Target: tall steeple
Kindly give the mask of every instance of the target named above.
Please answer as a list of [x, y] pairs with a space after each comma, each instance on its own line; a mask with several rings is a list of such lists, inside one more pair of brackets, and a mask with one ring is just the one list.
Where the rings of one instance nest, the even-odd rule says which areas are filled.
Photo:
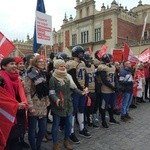
[[141, 0], [137, 3], [139, 3], [138, 6], [142, 6], [143, 4], [142, 5], [142, 0]]
[[65, 18], [64, 16], [63, 22], [64, 24], [68, 22], [67, 16], [65, 12]]
[[118, 5], [116, 1], [117, 0], [113, 0], [111, 4], [111, 8], [118, 8]]

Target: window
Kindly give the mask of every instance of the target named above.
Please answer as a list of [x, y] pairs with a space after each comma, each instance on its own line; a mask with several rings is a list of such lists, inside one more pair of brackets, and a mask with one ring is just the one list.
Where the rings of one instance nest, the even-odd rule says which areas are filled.
[[146, 31], [144, 33], [144, 40], [147, 40], [149, 37], [149, 33], [150, 32]]
[[77, 34], [73, 34], [72, 37], [72, 46], [77, 45]]
[[85, 32], [81, 32], [81, 44], [88, 43], [88, 40], [89, 36], [88, 31], [83, 31]]
[[97, 28], [96, 30], [95, 28], [95, 42], [102, 40], [101, 39], [101, 28]]
[[89, 6], [88, 8], [87, 6], [86, 11], [87, 16], [89, 16]]
[[82, 18], [82, 10], [80, 10], [80, 18]]

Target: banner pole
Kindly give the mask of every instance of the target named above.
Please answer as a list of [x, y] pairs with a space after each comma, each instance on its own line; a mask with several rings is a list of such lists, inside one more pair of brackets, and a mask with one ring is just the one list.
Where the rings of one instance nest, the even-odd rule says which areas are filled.
[[17, 48], [19, 47], [16, 47], [16, 50], [20, 53], [22, 54], [20, 55], [23, 55], [24, 58], [26, 56], [21, 52], [22, 51]]
[[47, 68], [47, 56], [46, 45], [44, 45], [45, 58], [46, 59], [45, 62], [46, 60], [45, 64], [46, 70]]

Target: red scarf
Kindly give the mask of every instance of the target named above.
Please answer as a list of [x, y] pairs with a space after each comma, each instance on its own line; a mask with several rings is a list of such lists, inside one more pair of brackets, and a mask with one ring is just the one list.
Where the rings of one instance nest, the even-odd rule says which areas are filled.
[[16, 100], [16, 94], [19, 94], [21, 101], [25, 103], [27, 107], [27, 101], [24, 90], [22, 86], [21, 82], [19, 78], [19, 74], [18, 72], [12, 73], [11, 74], [4, 70], [2, 70], [1, 69], [0, 74], [3, 78], [5, 82], [4, 89], [12, 95], [14, 99], [15, 98]]

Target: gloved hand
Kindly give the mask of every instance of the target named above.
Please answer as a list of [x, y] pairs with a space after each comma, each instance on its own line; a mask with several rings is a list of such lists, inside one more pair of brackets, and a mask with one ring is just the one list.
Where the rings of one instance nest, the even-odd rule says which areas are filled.
[[119, 92], [119, 89], [116, 87], [115, 86], [113, 90], [117, 93]]

